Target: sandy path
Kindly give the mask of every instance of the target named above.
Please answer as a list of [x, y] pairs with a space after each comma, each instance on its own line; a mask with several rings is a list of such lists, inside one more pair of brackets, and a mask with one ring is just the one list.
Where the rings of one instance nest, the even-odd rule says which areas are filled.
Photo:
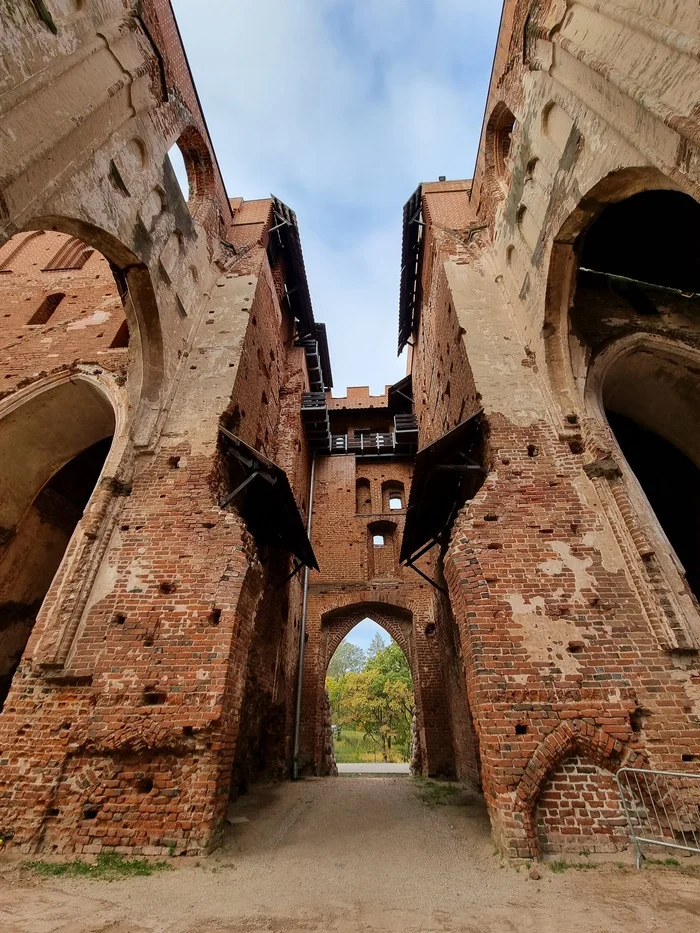
[[700, 932], [700, 879], [671, 869], [604, 869], [554, 874], [544, 867], [541, 881], [530, 881], [526, 871], [502, 867], [493, 850], [483, 807], [428, 806], [418, 798], [416, 785], [406, 777], [348, 777], [314, 780], [259, 789], [238, 803], [236, 813], [249, 821], [232, 826], [223, 849], [198, 865], [191, 860], [176, 860], [176, 871], [121, 881], [36, 881], [28, 873], [6, 865], [0, 877], [0, 930], [15, 933], [196, 933], [268, 931], [272, 933], [349, 933], [355, 931], [482, 933], [691, 933]]

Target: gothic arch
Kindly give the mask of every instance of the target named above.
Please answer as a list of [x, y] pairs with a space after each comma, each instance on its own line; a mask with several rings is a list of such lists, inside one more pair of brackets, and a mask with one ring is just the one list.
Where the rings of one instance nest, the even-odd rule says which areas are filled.
[[[581, 450], [589, 455], [587, 467], [604, 506], [617, 516], [615, 535], [660, 646], [696, 648], [700, 629], [697, 601], [700, 590], [700, 535], [684, 529], [675, 497], [689, 504], [688, 528], [695, 528], [700, 499], [696, 494], [700, 454], [696, 439], [700, 405], [695, 371], [699, 359], [697, 314], [700, 307], [700, 204], [691, 189], [685, 190], [653, 166], [632, 166], [607, 175], [591, 188], [561, 227], [552, 247], [545, 307], [544, 338], [551, 392], [561, 406], [560, 416], [569, 424], [580, 424]], [[648, 462], [666, 462], [679, 479], [665, 497], [661, 480], [647, 471]], [[662, 226], [667, 234], [660, 247], [650, 232]]]
[[560, 397], [565, 413], [577, 410], [580, 406], [580, 396], [570, 361], [569, 326], [570, 312], [574, 302], [584, 234], [608, 206], [624, 201], [637, 194], [650, 191], [679, 192], [693, 197], [693, 193], [684, 191], [667, 176], [653, 166], [632, 166], [607, 174], [589, 189], [563, 223], [553, 241], [550, 258], [546, 291], [543, 330], [549, 377], [555, 398]]
[[194, 124], [190, 123], [184, 127], [175, 143], [182, 155], [187, 173], [189, 185], [189, 207], [194, 217], [205, 202], [215, 199], [215, 178], [213, 168], [211, 152], [200, 132]]
[[549, 776], [566, 759], [577, 754], [588, 759], [600, 768], [614, 774], [623, 766], [638, 768], [646, 766], [646, 758], [601, 729], [581, 720], [570, 720], [562, 723], [545, 738], [530, 758], [516, 791], [514, 809], [523, 815], [523, 827], [530, 856], [536, 858], [540, 854], [534, 817], [537, 801]]
[[495, 178], [501, 180], [506, 178], [508, 173], [507, 163], [512, 143], [512, 136], [517, 124], [515, 116], [504, 102], [496, 102], [486, 126], [485, 153], [487, 171]]
[[[90, 589], [82, 586], [81, 569], [85, 568], [99, 528], [114, 497], [108, 487], [121, 472], [126, 440], [126, 401], [121, 390], [109, 373], [65, 371], [38, 381], [6, 398], [0, 405], [0, 460], [5, 465], [0, 478], [0, 609], [6, 621], [1, 658], [2, 703], [15, 668], [24, 653], [37, 617], [47, 632], [41, 651], [64, 662], [73, 641], [59, 623], [49, 626], [47, 621], [59, 603], [56, 593], [68, 586], [76, 607], [85, 605]], [[40, 657], [38, 641], [34, 646], [34, 658]]]
[[[665, 437], [700, 467], [700, 436], [695, 428], [700, 414], [700, 391], [695, 374], [700, 366], [700, 349], [656, 334], [638, 333], [625, 336], [605, 347], [592, 361], [587, 373], [585, 395], [587, 406], [603, 423], [607, 423], [606, 410], [613, 400], [616, 410], [640, 418], [646, 427]], [[660, 384], [656, 383], [651, 367], [657, 368]], [[633, 378], [629, 371], [632, 360], [636, 371]]]
[[343, 639], [358, 623], [367, 618], [375, 622], [393, 638], [402, 650], [408, 661], [413, 681], [415, 711], [418, 733], [419, 752], [417, 758], [421, 761], [425, 761], [425, 731], [423, 721], [423, 700], [419, 672], [413, 647], [413, 615], [410, 610], [395, 604], [376, 601], [361, 601], [337, 607], [322, 614], [318, 665], [313, 677], [312, 694], [315, 698], [315, 709], [316, 733], [313, 737], [316, 767], [323, 775], [328, 765], [323, 749], [330, 742], [323, 725], [323, 711], [328, 701], [325, 684], [328, 665], [335, 651]]
[[381, 627], [398, 643], [413, 668], [410, 635], [413, 622], [412, 614], [409, 610], [390, 604], [365, 602], [339, 608], [325, 613], [322, 617], [322, 627], [324, 638], [323, 668], [324, 674], [335, 651], [347, 634], [362, 620], [369, 618]]
[[45, 215], [33, 219], [24, 225], [24, 230], [39, 231], [52, 230], [67, 234], [79, 240], [87, 246], [99, 251], [109, 262], [117, 279], [121, 281], [126, 290], [124, 309], [130, 336], [130, 361], [128, 391], [134, 410], [141, 401], [150, 406], [156, 405], [161, 391], [164, 372], [164, 350], [160, 314], [149, 269], [134, 252], [116, 237], [99, 227], [80, 219], [65, 216]]

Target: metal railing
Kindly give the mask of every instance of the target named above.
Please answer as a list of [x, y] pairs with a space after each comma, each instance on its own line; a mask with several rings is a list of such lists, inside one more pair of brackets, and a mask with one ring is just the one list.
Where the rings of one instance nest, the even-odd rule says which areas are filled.
[[616, 773], [616, 781], [631, 837], [635, 848], [637, 869], [641, 868], [641, 862], [645, 857], [641, 845], [657, 846], [700, 854], [700, 774], [680, 772], [660, 771], [623, 767]]
[[368, 454], [381, 453], [393, 453], [396, 444], [394, 434], [390, 433], [371, 433], [352, 436], [348, 435], [332, 435], [331, 444], [331, 452]]

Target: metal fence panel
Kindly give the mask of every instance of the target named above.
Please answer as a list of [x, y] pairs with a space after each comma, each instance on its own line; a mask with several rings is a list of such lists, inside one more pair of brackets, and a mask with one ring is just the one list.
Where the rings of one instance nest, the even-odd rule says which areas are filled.
[[659, 771], [622, 767], [616, 773], [616, 782], [632, 840], [635, 847], [637, 869], [641, 867], [644, 856], [641, 845], [652, 845], [700, 854], [700, 774], [681, 772]]

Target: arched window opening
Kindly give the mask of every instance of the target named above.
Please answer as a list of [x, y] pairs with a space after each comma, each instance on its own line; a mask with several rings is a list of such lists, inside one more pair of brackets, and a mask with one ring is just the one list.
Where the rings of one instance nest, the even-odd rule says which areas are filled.
[[168, 152], [168, 158], [178, 184], [181, 193], [185, 201], [188, 202], [191, 195], [189, 178], [184, 157], [179, 145], [177, 143], [172, 146]]
[[512, 138], [517, 125], [516, 118], [506, 105], [502, 102], [497, 104], [492, 113], [487, 128], [486, 142], [488, 155], [487, 160], [496, 177], [502, 179], [508, 175], [508, 161], [512, 144]]
[[174, 174], [183, 197], [191, 209], [199, 199], [212, 196], [214, 192], [214, 175], [210, 151], [204, 139], [194, 126], [188, 126], [168, 152], [167, 160]]
[[697, 429], [700, 406], [700, 389], [692, 362], [647, 348], [640, 348], [623, 356], [612, 365], [603, 384], [602, 399], [608, 421], [617, 441], [649, 504], [685, 572], [687, 582], [696, 597], [700, 598], [700, 442]]
[[368, 523], [368, 556], [367, 560], [368, 578], [372, 579], [384, 577], [395, 577], [399, 574], [397, 559], [396, 525], [392, 522], [384, 521]]
[[0, 649], [0, 708], [4, 702], [42, 603], [57, 571], [74, 530], [93, 492], [111, 445], [115, 424], [114, 411], [105, 396], [92, 384], [80, 379], [73, 382], [65, 381], [37, 395], [17, 408], [0, 421], [0, 458], [6, 466], [0, 479], [0, 526], [2, 530], [0, 550], [0, 624], [4, 633]]
[[360, 763], [365, 767], [374, 763], [401, 766], [407, 773], [413, 754], [415, 701], [413, 680], [409, 662], [403, 649], [384, 628], [368, 617], [357, 623], [340, 642], [329, 661], [326, 678], [326, 688], [330, 710], [330, 727], [335, 760], [340, 770], [351, 771], [353, 765]]
[[382, 512], [387, 513], [395, 511], [399, 511], [403, 509], [404, 495], [404, 485], [400, 481], [392, 480], [382, 483]]
[[361, 478], [356, 481], [356, 514], [370, 514], [372, 509], [371, 498], [371, 489], [369, 480]]

